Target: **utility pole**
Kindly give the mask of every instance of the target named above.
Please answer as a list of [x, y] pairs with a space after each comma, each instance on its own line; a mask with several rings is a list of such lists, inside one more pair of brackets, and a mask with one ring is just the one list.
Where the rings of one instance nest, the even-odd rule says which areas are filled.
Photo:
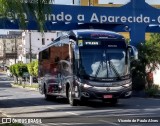
[[32, 62], [32, 49], [31, 36], [31, 31], [29, 31], [29, 52], [30, 62]]
[[14, 54], [15, 52], [14, 56], [15, 60], [15, 64], [16, 64], [17, 54], [17, 40], [15, 35], [15, 50]]
[[3, 41], [3, 70], [5, 70], [4, 67], [4, 65], [6, 61], [6, 41]]
[[[32, 62], [32, 49], [31, 36], [31, 31], [29, 31], [29, 51], [30, 63]], [[31, 75], [30, 76], [30, 85], [32, 85], [33, 81], [33, 79]]]

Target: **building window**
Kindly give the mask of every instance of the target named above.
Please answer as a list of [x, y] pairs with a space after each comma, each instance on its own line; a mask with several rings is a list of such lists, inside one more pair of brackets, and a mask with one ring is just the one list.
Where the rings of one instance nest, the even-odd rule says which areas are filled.
[[45, 38], [42, 38], [42, 45], [45, 45]]
[[13, 40], [11, 40], [11, 43], [15, 43], [15, 41]]

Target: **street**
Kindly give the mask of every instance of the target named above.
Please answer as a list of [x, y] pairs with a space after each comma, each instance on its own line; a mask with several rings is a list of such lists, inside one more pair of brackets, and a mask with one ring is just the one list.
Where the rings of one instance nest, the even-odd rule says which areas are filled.
[[[1, 73], [0, 76], [0, 111], [5, 117], [30, 118], [35, 118], [42, 119], [42, 123], [37, 125], [74, 125], [72, 126], [79, 125], [83, 125], [88, 126], [92, 125], [99, 126], [107, 125], [116, 126], [128, 125], [133, 126], [143, 126], [141, 125], [150, 126], [158, 126], [160, 122], [160, 115], [159, 117], [160, 109], [160, 99], [147, 98], [143, 98], [133, 97], [129, 99], [123, 99], [119, 100], [119, 102], [116, 106], [112, 106], [106, 103], [98, 102], [91, 102], [81, 105], [73, 107], [69, 105], [66, 99], [58, 98], [54, 101], [46, 101], [43, 96], [39, 92], [21, 88], [16, 88], [11, 86], [10, 84], [12, 81], [5, 75]], [[148, 121], [150, 118], [150, 122]]]

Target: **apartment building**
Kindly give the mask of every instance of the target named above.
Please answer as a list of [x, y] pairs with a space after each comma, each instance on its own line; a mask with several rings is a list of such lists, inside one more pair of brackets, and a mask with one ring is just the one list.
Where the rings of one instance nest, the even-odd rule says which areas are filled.
[[[14, 32], [12, 31], [5, 35], [3, 34], [4, 35], [0, 35], [0, 62], [8, 66], [8, 65], [13, 64], [14, 64], [17, 58], [18, 54], [20, 54], [22, 50], [22, 48], [17, 45], [21, 45], [22, 43], [21, 32]], [[10, 59], [13, 59], [12, 63], [11, 61], [10, 63]]]

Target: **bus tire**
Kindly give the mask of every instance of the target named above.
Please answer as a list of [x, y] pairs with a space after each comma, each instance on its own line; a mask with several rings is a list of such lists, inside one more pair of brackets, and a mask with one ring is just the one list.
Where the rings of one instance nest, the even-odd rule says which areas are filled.
[[47, 94], [47, 91], [45, 85], [44, 87], [44, 94], [45, 100], [51, 100], [51, 96]]
[[68, 92], [68, 100], [70, 105], [72, 106], [76, 106], [77, 104], [77, 100], [73, 98], [72, 94], [71, 87], [69, 87]]
[[45, 100], [51, 100], [51, 96], [45, 93], [44, 92]]

